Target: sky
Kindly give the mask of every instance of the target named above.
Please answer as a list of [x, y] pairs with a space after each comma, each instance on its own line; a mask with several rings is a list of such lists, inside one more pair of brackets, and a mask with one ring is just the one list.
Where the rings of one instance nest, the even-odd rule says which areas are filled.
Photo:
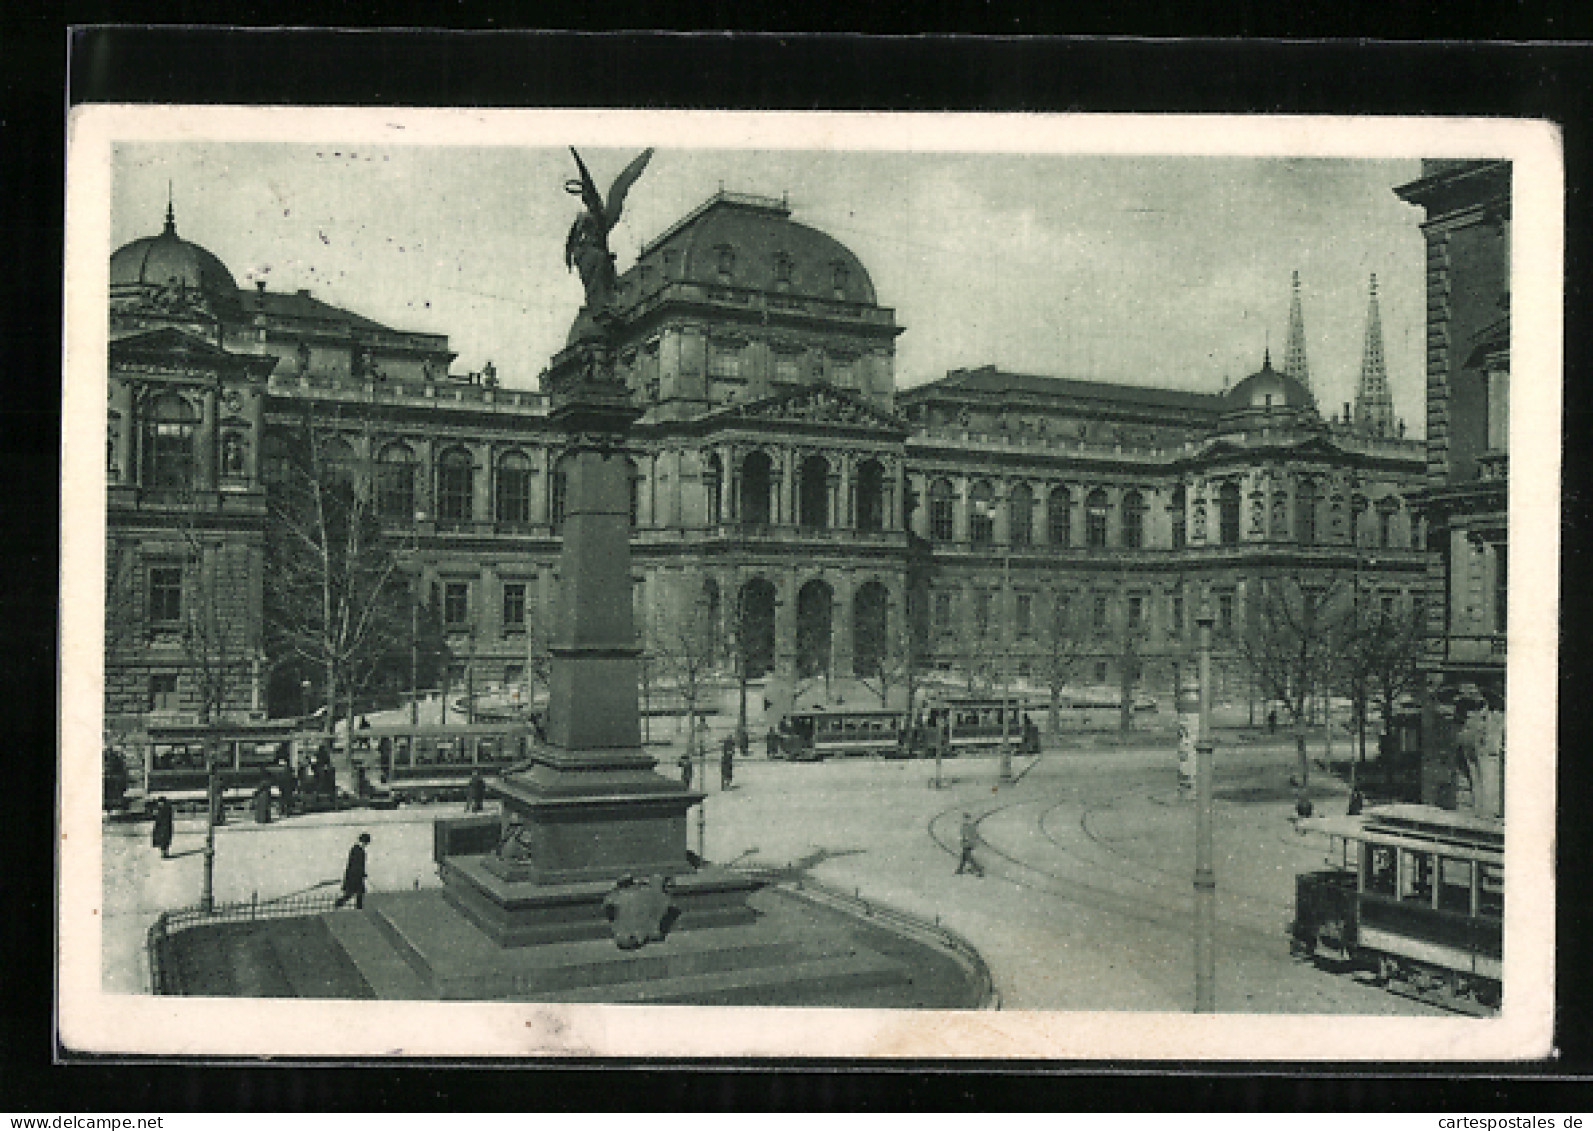
[[[1215, 392], [1258, 368], [1268, 344], [1280, 366], [1286, 339], [1291, 271], [1300, 272], [1309, 364], [1318, 401], [1328, 412], [1353, 399], [1362, 357], [1370, 274], [1378, 277], [1386, 363], [1396, 411], [1420, 435], [1425, 397], [1425, 258], [1419, 212], [1390, 190], [1419, 176], [1419, 161], [1328, 158], [1150, 157], [722, 148], [660, 149], [630, 194], [611, 244], [624, 271], [644, 244], [719, 189], [788, 198], [794, 219], [827, 232], [855, 251], [905, 331], [897, 340], [897, 383], [906, 388], [962, 367], [990, 364], [1020, 372]], [[583, 293], [562, 262], [564, 236], [580, 205], [563, 187], [574, 170], [567, 149], [551, 147], [186, 141], [121, 142], [112, 147], [111, 247], [160, 231], [170, 185], [179, 234], [215, 252], [244, 287], [262, 278], [272, 290], [310, 289], [315, 296], [400, 329], [448, 334], [460, 373], [492, 361], [506, 384], [527, 388], [564, 340]], [[593, 147], [582, 152], [603, 189], [636, 151]]]

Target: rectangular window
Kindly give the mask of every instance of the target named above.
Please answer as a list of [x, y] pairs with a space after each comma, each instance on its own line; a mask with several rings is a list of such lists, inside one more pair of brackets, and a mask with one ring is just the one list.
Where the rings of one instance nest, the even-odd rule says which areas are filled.
[[1379, 545], [1383, 547], [1392, 547], [1392, 529], [1393, 515], [1391, 511], [1383, 510], [1378, 513], [1379, 533]]
[[1184, 631], [1185, 603], [1183, 595], [1174, 595], [1172, 599], [1170, 621], [1168, 627], [1168, 635], [1177, 638], [1182, 638]]
[[1380, 608], [1381, 616], [1386, 620], [1392, 619], [1394, 612], [1395, 600], [1393, 596], [1385, 594], [1380, 597]]
[[1494, 623], [1497, 634], [1507, 632], [1508, 606], [1508, 547], [1505, 542], [1493, 543], [1494, 559]]
[[465, 582], [447, 582], [444, 587], [444, 623], [451, 627], [459, 627], [467, 624], [469, 608], [469, 584]]
[[524, 665], [515, 663], [505, 664], [503, 682], [505, 686], [511, 689], [515, 689], [523, 683], [524, 675]]
[[173, 672], [150, 675], [149, 685], [148, 710], [153, 711], [174, 711], [179, 708], [178, 687], [178, 676]]
[[526, 614], [526, 584], [521, 582], [504, 583], [503, 590], [502, 619], [505, 632], [523, 632], [525, 628]]
[[1092, 627], [1098, 632], [1107, 630], [1109, 620], [1109, 602], [1105, 595], [1095, 597], [1093, 606]]
[[149, 569], [149, 621], [152, 626], [170, 627], [179, 623], [182, 616], [182, 567], [159, 566]]
[[1033, 600], [1032, 595], [1027, 593], [1016, 594], [1015, 618], [1017, 635], [1026, 637], [1032, 634], [1032, 622]]
[[1234, 593], [1223, 593], [1218, 595], [1218, 606], [1216, 622], [1216, 629], [1221, 632], [1231, 632], [1234, 626]]
[[711, 377], [723, 379], [738, 379], [741, 375], [742, 350], [737, 347], [715, 343], [710, 350], [710, 364], [709, 371]]
[[954, 538], [954, 506], [951, 498], [937, 498], [932, 495], [930, 505], [930, 535], [933, 540], [941, 542], [951, 542]]
[[1144, 607], [1143, 598], [1138, 595], [1129, 595], [1127, 609], [1128, 623], [1128, 630], [1137, 632], [1143, 625], [1143, 613]]
[[950, 631], [952, 618], [952, 609], [951, 594], [943, 592], [936, 592], [933, 598], [933, 616], [934, 628], [939, 632]]
[[802, 355], [797, 353], [789, 353], [781, 352], [774, 355], [774, 378], [777, 382], [796, 383], [801, 380], [801, 369]]
[[991, 605], [991, 593], [982, 590], [975, 593], [975, 625], [977, 633], [982, 636], [988, 631], [990, 619]]

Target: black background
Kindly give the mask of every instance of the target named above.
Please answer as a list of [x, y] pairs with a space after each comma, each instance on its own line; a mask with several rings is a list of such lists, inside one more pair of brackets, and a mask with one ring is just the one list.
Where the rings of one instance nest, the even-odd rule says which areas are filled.
[[[76, 31], [61, 16], [8, 7], [0, 17], [0, 136], [6, 216], [4, 389], [0, 389], [0, 476], [7, 585], [0, 586], [1, 667], [9, 744], [0, 765], [0, 806], [10, 858], [0, 878], [0, 1109], [24, 1113], [208, 1110], [580, 1110], [594, 1108], [724, 1110], [1276, 1110], [1587, 1111], [1593, 1056], [1587, 987], [1588, 729], [1585, 659], [1576, 630], [1590, 623], [1581, 571], [1588, 522], [1587, 465], [1579, 446], [1588, 431], [1585, 210], [1593, 54], [1580, 45], [1313, 41], [1204, 41], [1014, 38], [1054, 29], [1049, 6], [885, 5], [849, 13], [851, 31], [974, 28], [1008, 38], [803, 34], [839, 27], [823, 7], [765, 4], [754, 15], [781, 35], [501, 33], [487, 5], [388, 6], [322, 3], [311, 18], [321, 24], [443, 19], [476, 32], [273, 31], [85, 26], [126, 13], [107, 4], [79, 6]], [[756, 1064], [595, 1066], [563, 1062], [507, 1073], [417, 1063], [344, 1066], [275, 1063], [201, 1067], [166, 1061], [96, 1063], [59, 1048], [52, 1028], [56, 538], [58, 497], [61, 228], [66, 110], [79, 102], [529, 106], [1448, 115], [1549, 118], [1564, 127], [1567, 192], [1565, 462], [1561, 705], [1559, 1055], [1536, 1065], [1328, 1065]], [[1335, 9], [1305, 29], [1299, 8], [1238, 4], [1212, 30], [1222, 34], [1412, 34], [1395, 16]], [[1451, 27], [1511, 40], [1571, 33], [1561, 10], [1479, 4], [1446, 8]], [[700, 8], [710, 26], [747, 26], [745, 5]], [[279, 6], [230, 5], [226, 19], [287, 20]], [[1075, 13], [1074, 30], [1145, 32], [1122, 16], [1090, 25]], [[190, 21], [224, 16], [195, 5], [165, 5], [162, 18]], [[589, 9], [579, 18], [625, 26], [620, 9]]]

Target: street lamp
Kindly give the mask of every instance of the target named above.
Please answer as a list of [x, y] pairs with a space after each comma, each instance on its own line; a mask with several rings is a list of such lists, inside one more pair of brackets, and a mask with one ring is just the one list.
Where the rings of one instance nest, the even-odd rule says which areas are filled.
[[1211, 727], [1211, 632], [1213, 621], [1209, 600], [1206, 596], [1197, 617], [1199, 633], [1199, 732], [1195, 746], [1196, 860], [1193, 880], [1195, 911], [1195, 1013], [1215, 1012], [1215, 971], [1216, 883], [1213, 843], [1214, 804], [1214, 746]]

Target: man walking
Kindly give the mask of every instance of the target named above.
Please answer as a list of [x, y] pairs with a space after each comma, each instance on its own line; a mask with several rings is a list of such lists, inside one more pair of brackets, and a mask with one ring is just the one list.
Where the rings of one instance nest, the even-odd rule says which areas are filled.
[[363, 909], [363, 898], [366, 891], [367, 860], [366, 847], [372, 840], [368, 833], [362, 832], [349, 852], [342, 884], [342, 892], [335, 902], [335, 907], [340, 908], [352, 897], [357, 909]]
[[985, 872], [974, 856], [974, 850], [979, 841], [977, 825], [970, 813], [964, 811], [960, 831], [961, 857], [955, 874], [961, 875], [967, 870], [972, 871], [976, 876], [983, 877]]
[[721, 762], [721, 791], [731, 789], [735, 749], [735, 743], [732, 737], [728, 736], [723, 740]]

